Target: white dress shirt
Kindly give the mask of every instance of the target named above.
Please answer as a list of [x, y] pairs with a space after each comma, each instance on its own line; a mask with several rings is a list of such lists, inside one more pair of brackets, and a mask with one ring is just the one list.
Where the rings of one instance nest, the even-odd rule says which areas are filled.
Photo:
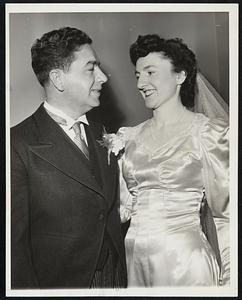
[[[72, 140], [73, 142], [74, 140], [75, 134], [73, 129], [72, 127], [75, 122], [80, 121], [86, 124], [87, 125], [89, 125], [88, 121], [85, 114], [81, 116], [77, 119], [75, 120], [69, 116], [67, 115], [62, 111], [56, 108], [51, 105], [46, 101], [44, 103], [44, 108], [51, 113], [52, 113], [66, 120], [67, 124], [67, 125], [58, 124]], [[84, 126], [81, 122], [80, 126], [81, 130], [81, 133], [87, 145], [88, 145]]]

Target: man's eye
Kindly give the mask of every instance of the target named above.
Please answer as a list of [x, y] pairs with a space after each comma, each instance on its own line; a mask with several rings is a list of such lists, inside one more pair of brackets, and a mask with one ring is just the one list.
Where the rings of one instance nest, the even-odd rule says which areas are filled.
[[154, 71], [149, 71], [147, 72], [149, 76], [155, 73]]
[[87, 71], [92, 72], [94, 71], [95, 67], [95, 65], [93, 64], [89, 64], [87, 67]]

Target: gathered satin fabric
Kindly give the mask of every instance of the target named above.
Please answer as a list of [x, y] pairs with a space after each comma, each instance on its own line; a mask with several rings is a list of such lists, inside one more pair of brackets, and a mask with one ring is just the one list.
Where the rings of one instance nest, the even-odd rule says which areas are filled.
[[[130, 219], [130, 225], [125, 239], [126, 257], [128, 273], [128, 286], [132, 287], [139, 286], [147, 287], [158, 286], [211, 286], [218, 285], [221, 277], [224, 284], [229, 282], [229, 237], [228, 180], [228, 126], [221, 120], [210, 120], [202, 114], [194, 114], [193, 122], [182, 127], [175, 128], [175, 134], [165, 142], [160, 143], [159, 132], [154, 131], [151, 119], [135, 127], [122, 128], [127, 140], [124, 154], [119, 162], [121, 171], [120, 179], [121, 195], [120, 212], [122, 223]], [[220, 273], [215, 255], [201, 228], [199, 215], [204, 187], [206, 192], [208, 203], [212, 211], [217, 231], [222, 263], [222, 269]]]

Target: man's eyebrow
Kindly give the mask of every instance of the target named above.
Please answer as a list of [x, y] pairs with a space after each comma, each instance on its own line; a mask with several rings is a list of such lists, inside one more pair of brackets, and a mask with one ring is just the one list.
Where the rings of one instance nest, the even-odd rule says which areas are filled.
[[93, 60], [89, 61], [85, 64], [88, 66], [89, 65], [100, 66], [100, 62], [96, 60]]

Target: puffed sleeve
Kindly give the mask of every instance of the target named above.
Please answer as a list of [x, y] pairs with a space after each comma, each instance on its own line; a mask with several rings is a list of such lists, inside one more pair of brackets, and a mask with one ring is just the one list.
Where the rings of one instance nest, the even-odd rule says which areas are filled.
[[124, 156], [123, 156], [118, 160], [119, 170], [119, 175], [120, 195], [120, 218], [122, 223], [124, 223], [128, 221], [131, 217], [132, 205], [132, 196], [127, 187], [125, 180], [123, 176], [122, 167]]
[[131, 217], [132, 203], [132, 196], [127, 187], [127, 185], [123, 175], [123, 163], [125, 159], [125, 146], [128, 139], [129, 134], [130, 131], [128, 127], [122, 127], [117, 131], [116, 136], [117, 136], [122, 140], [124, 145], [123, 154], [119, 157], [118, 161], [119, 171], [119, 177], [120, 197], [120, 218], [122, 223], [124, 223], [128, 221]]
[[207, 120], [203, 126], [201, 133], [201, 142], [203, 161], [203, 168], [205, 191], [209, 206], [211, 209], [217, 231], [219, 247], [221, 256], [222, 264], [220, 281], [222, 285], [229, 284], [230, 276], [230, 259], [229, 236], [229, 142], [228, 137], [229, 131], [228, 124], [221, 119], [214, 119], [212, 120]]

